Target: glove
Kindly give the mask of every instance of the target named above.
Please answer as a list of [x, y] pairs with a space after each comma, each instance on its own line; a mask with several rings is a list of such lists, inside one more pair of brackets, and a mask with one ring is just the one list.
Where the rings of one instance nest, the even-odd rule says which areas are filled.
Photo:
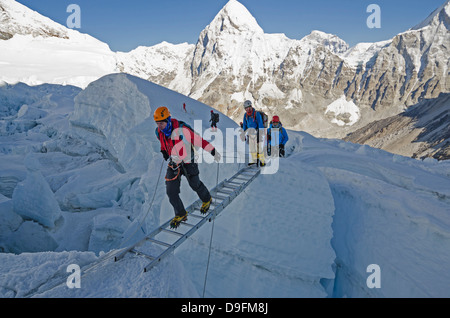
[[165, 150], [161, 150], [161, 152], [163, 156], [165, 161], [167, 161], [168, 160], [170, 156], [169, 155]]
[[221, 156], [219, 152], [215, 152], [214, 159], [216, 162], [220, 162], [221, 158]]
[[245, 142], [246, 138], [245, 133], [243, 132], [240, 133], [240, 138], [242, 142]]
[[213, 159], [217, 162], [220, 162], [221, 156], [219, 152], [214, 148], [211, 152], [211, 155], [215, 158]]

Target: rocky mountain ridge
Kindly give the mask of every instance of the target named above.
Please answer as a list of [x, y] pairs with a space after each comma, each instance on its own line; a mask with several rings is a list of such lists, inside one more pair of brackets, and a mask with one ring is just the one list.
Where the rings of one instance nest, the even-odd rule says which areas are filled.
[[345, 137], [344, 140], [367, 145], [394, 153], [415, 158], [423, 159], [427, 157], [432, 157], [439, 160], [450, 160], [450, 93], [442, 93], [436, 98], [430, 99], [426, 99], [411, 107], [399, 114], [382, 120], [375, 121]]

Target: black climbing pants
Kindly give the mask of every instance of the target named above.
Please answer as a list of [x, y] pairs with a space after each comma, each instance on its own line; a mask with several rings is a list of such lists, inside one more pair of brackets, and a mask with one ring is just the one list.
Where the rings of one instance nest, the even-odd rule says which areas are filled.
[[204, 202], [208, 202], [211, 198], [210, 192], [199, 178], [199, 171], [197, 163], [183, 163], [179, 167], [179, 172], [178, 169], [174, 170], [170, 167], [168, 167], [166, 175], [166, 192], [168, 196], [170, 202], [173, 207], [176, 216], [183, 216], [186, 211], [183, 203], [179, 196], [180, 192], [181, 180], [182, 174], [186, 177], [188, 182], [190, 186], [197, 194], [200, 199]]

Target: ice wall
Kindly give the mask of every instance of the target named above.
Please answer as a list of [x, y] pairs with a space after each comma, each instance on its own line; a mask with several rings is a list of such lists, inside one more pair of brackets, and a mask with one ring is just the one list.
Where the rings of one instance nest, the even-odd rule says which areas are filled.
[[75, 98], [75, 108], [73, 113], [69, 118], [74, 131], [82, 138], [103, 149], [110, 158], [116, 162], [121, 171], [136, 169], [136, 164], [143, 164], [143, 160], [148, 158], [148, 153], [140, 154], [139, 158], [135, 158], [140, 149], [145, 151], [146, 147], [139, 147], [139, 143], [145, 136], [139, 137], [137, 133], [138, 127], [152, 112], [149, 99], [124, 75], [104, 77], [92, 83]]

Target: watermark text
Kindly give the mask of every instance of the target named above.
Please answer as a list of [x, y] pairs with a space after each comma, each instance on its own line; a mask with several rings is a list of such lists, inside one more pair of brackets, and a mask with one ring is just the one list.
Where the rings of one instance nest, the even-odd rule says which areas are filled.
[[67, 8], [66, 13], [71, 13], [67, 19], [66, 23], [67, 27], [73, 29], [73, 28], [77, 28], [77, 29], [81, 28], [81, 9], [79, 5], [75, 4], [70, 4]]

